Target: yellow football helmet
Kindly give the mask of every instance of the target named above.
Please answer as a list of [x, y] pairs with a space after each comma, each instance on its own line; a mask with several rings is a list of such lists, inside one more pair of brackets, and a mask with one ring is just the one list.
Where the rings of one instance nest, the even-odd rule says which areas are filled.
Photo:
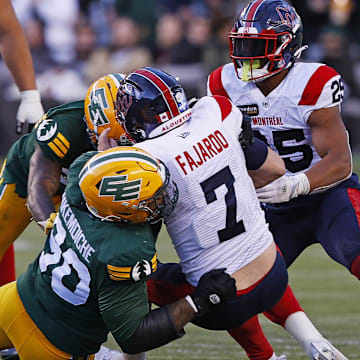
[[144, 150], [128, 146], [122, 146], [109, 149], [94, 155], [84, 166], [79, 175], [79, 185], [89, 211], [95, 216], [107, 221], [119, 221], [133, 223], [155, 222], [170, 215], [176, 204], [178, 197], [178, 192], [176, 184], [170, 180], [170, 173], [164, 164]]
[[132, 144], [129, 138], [120, 122], [115, 105], [117, 92], [121, 82], [125, 76], [124, 74], [116, 73], [112, 73], [103, 76], [91, 84], [86, 94], [84, 106], [85, 116], [91, 141], [96, 147], [98, 138], [102, 131], [109, 127], [111, 128], [109, 135], [111, 137], [120, 145]]

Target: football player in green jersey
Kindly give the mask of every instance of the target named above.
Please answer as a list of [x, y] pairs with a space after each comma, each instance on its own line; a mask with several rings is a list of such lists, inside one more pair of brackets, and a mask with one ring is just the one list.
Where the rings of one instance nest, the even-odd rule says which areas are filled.
[[157, 269], [157, 258], [154, 240], [150, 224], [168, 216], [176, 205], [177, 197], [177, 188], [170, 178], [169, 172], [165, 165], [143, 150], [124, 146], [110, 149], [106, 151], [85, 153], [72, 163], [68, 173], [68, 181], [56, 219], [48, 236], [43, 250], [19, 279], [0, 288], [0, 349], [15, 346], [22, 360], [92, 359], [110, 331], [123, 350], [128, 353], [137, 353], [160, 346], [184, 335], [183, 327], [198, 313], [202, 314], [223, 301], [236, 295], [235, 281], [222, 269], [216, 269], [204, 274], [194, 292], [172, 304], [149, 311], [145, 280]]
[[[33, 217], [44, 229], [48, 220], [60, 202], [60, 196], [63, 191], [66, 180], [67, 169], [74, 159], [84, 152], [96, 149], [96, 138], [90, 131], [106, 128], [111, 124], [113, 137], [117, 139], [119, 143], [127, 140], [122, 127], [116, 122], [113, 99], [116, 94], [122, 75], [117, 73], [103, 76], [91, 85], [84, 101], [78, 101], [61, 105], [48, 111], [44, 117], [38, 122], [32, 132], [21, 137], [18, 141], [14, 143], [7, 155], [0, 173], [0, 261], [4, 255], [6, 251], [27, 226]], [[15, 273], [14, 262], [9, 260], [0, 264], [0, 285], [15, 280]]]

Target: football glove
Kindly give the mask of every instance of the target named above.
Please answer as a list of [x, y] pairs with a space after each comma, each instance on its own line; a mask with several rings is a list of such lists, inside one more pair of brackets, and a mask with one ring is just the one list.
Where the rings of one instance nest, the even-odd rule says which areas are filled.
[[286, 202], [301, 195], [305, 195], [309, 193], [310, 189], [310, 185], [307, 176], [303, 173], [291, 176], [284, 175], [270, 183], [256, 190], [257, 196], [260, 202], [267, 203], [279, 203]]
[[243, 117], [242, 124], [242, 131], [239, 136], [238, 139], [240, 143], [243, 148], [254, 143], [254, 135], [253, 131], [251, 127], [251, 117], [244, 113], [242, 113]]
[[46, 235], [50, 232], [52, 228], [57, 215], [57, 213], [51, 213], [49, 218], [48, 219], [43, 221], [39, 221], [37, 222], [44, 231]]
[[40, 94], [38, 90], [26, 90], [20, 92], [21, 100], [16, 117], [17, 120], [16, 131], [17, 134], [21, 134], [25, 124], [28, 124], [27, 132], [31, 131], [34, 124], [43, 117], [44, 111], [40, 99]]
[[235, 280], [231, 276], [226, 273], [224, 268], [212, 270], [204, 274], [200, 279], [198, 285], [192, 294], [185, 299], [190, 303], [197, 315], [202, 315], [211, 310], [213, 306], [217, 305], [236, 295], [236, 291]]

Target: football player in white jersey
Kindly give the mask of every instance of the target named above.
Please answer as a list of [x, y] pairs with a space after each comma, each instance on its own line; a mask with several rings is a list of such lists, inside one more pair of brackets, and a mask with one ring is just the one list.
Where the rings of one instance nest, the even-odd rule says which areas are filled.
[[[275, 247], [255, 194], [255, 189], [247, 170], [256, 169], [266, 176], [279, 177], [281, 171], [271, 166], [279, 166], [278, 158], [274, 158], [274, 153], [257, 140], [254, 144], [248, 144], [243, 150], [239, 140], [244, 143], [248, 138], [246, 132], [242, 130], [243, 120], [241, 113], [232, 103], [222, 96], [204, 97], [190, 110], [182, 87], [173, 77], [157, 69], [145, 68], [129, 74], [118, 92], [116, 107], [124, 127], [137, 146], [151, 152], [168, 166], [179, 188], [179, 201], [173, 215], [166, 221], [167, 228], [179, 256], [181, 266], [186, 278], [176, 266], [164, 265], [167, 269], [158, 271], [155, 277], [155, 284], [148, 283], [149, 299], [156, 303], [161, 304], [192, 291], [202, 273], [221, 264], [235, 277], [238, 291], [238, 299], [205, 317], [194, 320], [196, 324], [209, 329], [226, 329], [237, 341], [236, 329], [254, 315], [274, 306], [286, 306], [289, 297], [293, 297], [291, 289], [287, 287], [280, 254]], [[263, 335], [260, 347], [257, 359], [278, 359], [260, 329], [257, 320], [251, 324]], [[310, 358], [320, 355], [319, 351], [313, 353], [310, 341], [306, 350]], [[156, 291], [165, 282], [166, 292], [160, 294]], [[266, 345], [270, 353], [260, 353]]]
[[[359, 206], [360, 198], [358, 178], [352, 171], [351, 153], [346, 130], [341, 117], [340, 104], [343, 98], [344, 88], [340, 75], [333, 69], [324, 64], [295, 62], [305, 48], [302, 44], [302, 22], [294, 8], [282, 0], [253, 0], [241, 12], [229, 36], [230, 54], [233, 61], [213, 71], [208, 77], [208, 94], [225, 96], [251, 117], [253, 127], [256, 136], [262, 139], [283, 158], [286, 166], [286, 174], [268, 185], [257, 190], [259, 201], [266, 203], [265, 210], [270, 229], [289, 267], [305, 248], [315, 243], [320, 243], [331, 258], [343, 265], [356, 277], [360, 279], [360, 249]], [[288, 319], [299, 317], [300, 324], [302, 313], [294, 313], [288, 318], [283, 314], [284, 321], [278, 321], [297, 337], [301, 334], [300, 327], [288, 324]]]

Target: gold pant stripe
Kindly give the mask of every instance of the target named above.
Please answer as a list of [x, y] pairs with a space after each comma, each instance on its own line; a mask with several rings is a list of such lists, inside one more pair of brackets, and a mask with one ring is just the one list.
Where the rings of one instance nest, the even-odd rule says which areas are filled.
[[22, 198], [15, 193], [15, 184], [6, 184], [0, 200], [0, 261], [8, 248], [24, 230], [31, 220], [31, 215], [26, 206], [26, 199]]

